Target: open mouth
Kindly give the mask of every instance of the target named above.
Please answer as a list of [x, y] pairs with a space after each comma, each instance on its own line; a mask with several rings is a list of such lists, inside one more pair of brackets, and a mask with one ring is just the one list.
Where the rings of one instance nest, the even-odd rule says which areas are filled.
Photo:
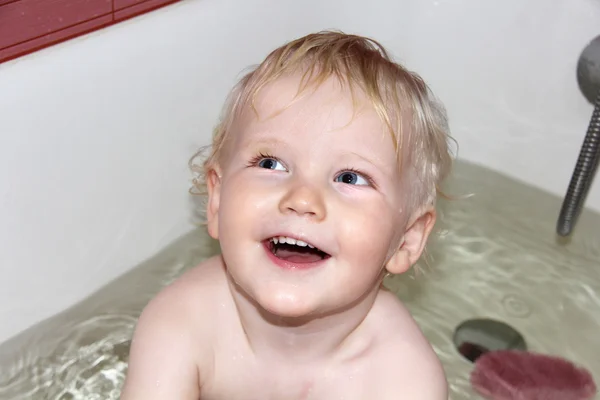
[[266, 241], [266, 245], [273, 255], [278, 258], [287, 262], [300, 264], [317, 262], [326, 259], [331, 256], [308, 243], [295, 239], [287, 237], [274, 237]]

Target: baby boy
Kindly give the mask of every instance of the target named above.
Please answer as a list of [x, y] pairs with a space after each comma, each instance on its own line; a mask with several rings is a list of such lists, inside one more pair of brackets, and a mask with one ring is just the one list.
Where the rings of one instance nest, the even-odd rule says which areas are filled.
[[384, 275], [405, 273], [419, 258], [434, 224], [436, 190], [451, 166], [446, 115], [420, 77], [390, 60], [384, 48], [372, 39], [335, 32], [323, 32], [302, 37], [273, 51], [259, 66], [243, 77], [232, 92], [196, 184], [207, 188], [206, 217], [208, 233], [220, 242], [221, 253], [189, 271], [153, 299], [141, 314], [132, 343], [128, 375], [122, 393], [122, 400], [285, 400], [308, 399], [331, 400], [447, 400], [446, 380], [438, 358], [399, 299], [381, 286]]

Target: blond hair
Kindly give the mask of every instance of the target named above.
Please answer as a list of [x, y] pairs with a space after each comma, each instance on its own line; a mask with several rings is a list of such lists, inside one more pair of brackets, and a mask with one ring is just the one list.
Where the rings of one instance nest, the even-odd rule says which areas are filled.
[[[409, 207], [419, 207], [434, 201], [440, 184], [450, 171], [452, 160], [448, 144], [450, 137], [445, 109], [437, 100], [421, 77], [392, 61], [384, 47], [373, 39], [331, 31], [326, 31], [307, 35], [288, 43], [272, 51], [262, 63], [242, 77], [229, 95], [220, 120], [214, 131], [212, 145], [202, 149], [190, 159], [190, 166], [195, 175], [191, 192], [195, 194], [205, 194], [205, 174], [217, 165], [218, 159], [229, 137], [233, 123], [249, 105], [256, 112], [254, 104], [257, 95], [264, 86], [285, 75], [302, 72], [302, 77], [298, 95], [311, 84], [317, 87], [330, 77], [335, 77], [343, 84], [347, 84], [352, 92], [357, 88], [363, 91], [391, 134], [398, 154], [402, 154], [399, 161], [400, 169], [407, 165], [409, 176], [408, 183]], [[210, 148], [210, 152], [201, 164], [196, 164], [195, 160]]]

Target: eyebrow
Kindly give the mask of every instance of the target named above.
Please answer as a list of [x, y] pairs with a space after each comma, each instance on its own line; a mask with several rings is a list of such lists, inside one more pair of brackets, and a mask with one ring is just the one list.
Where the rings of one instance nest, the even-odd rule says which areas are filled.
[[356, 156], [360, 158], [368, 163], [372, 165], [383, 172], [385, 172], [385, 170], [382, 165], [367, 157], [355, 152], [349, 152], [349, 154]]
[[271, 147], [275, 148], [287, 146], [285, 142], [277, 138], [268, 137], [270, 138], [265, 138], [251, 139], [247, 141], [246, 141], [245, 145], [250, 145], [260, 147]]

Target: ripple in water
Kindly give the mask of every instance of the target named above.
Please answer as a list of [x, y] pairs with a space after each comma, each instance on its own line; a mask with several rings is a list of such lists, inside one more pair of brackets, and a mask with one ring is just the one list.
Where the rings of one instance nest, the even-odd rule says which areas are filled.
[[30, 357], [27, 363], [21, 362], [12, 367], [3, 378], [3, 384], [0, 390], [0, 399], [29, 400], [42, 399], [73, 400], [77, 399], [95, 400], [118, 399], [127, 368], [130, 338], [136, 320], [132, 317], [113, 315], [95, 317], [77, 325], [59, 342], [51, 356], [38, 358]]

